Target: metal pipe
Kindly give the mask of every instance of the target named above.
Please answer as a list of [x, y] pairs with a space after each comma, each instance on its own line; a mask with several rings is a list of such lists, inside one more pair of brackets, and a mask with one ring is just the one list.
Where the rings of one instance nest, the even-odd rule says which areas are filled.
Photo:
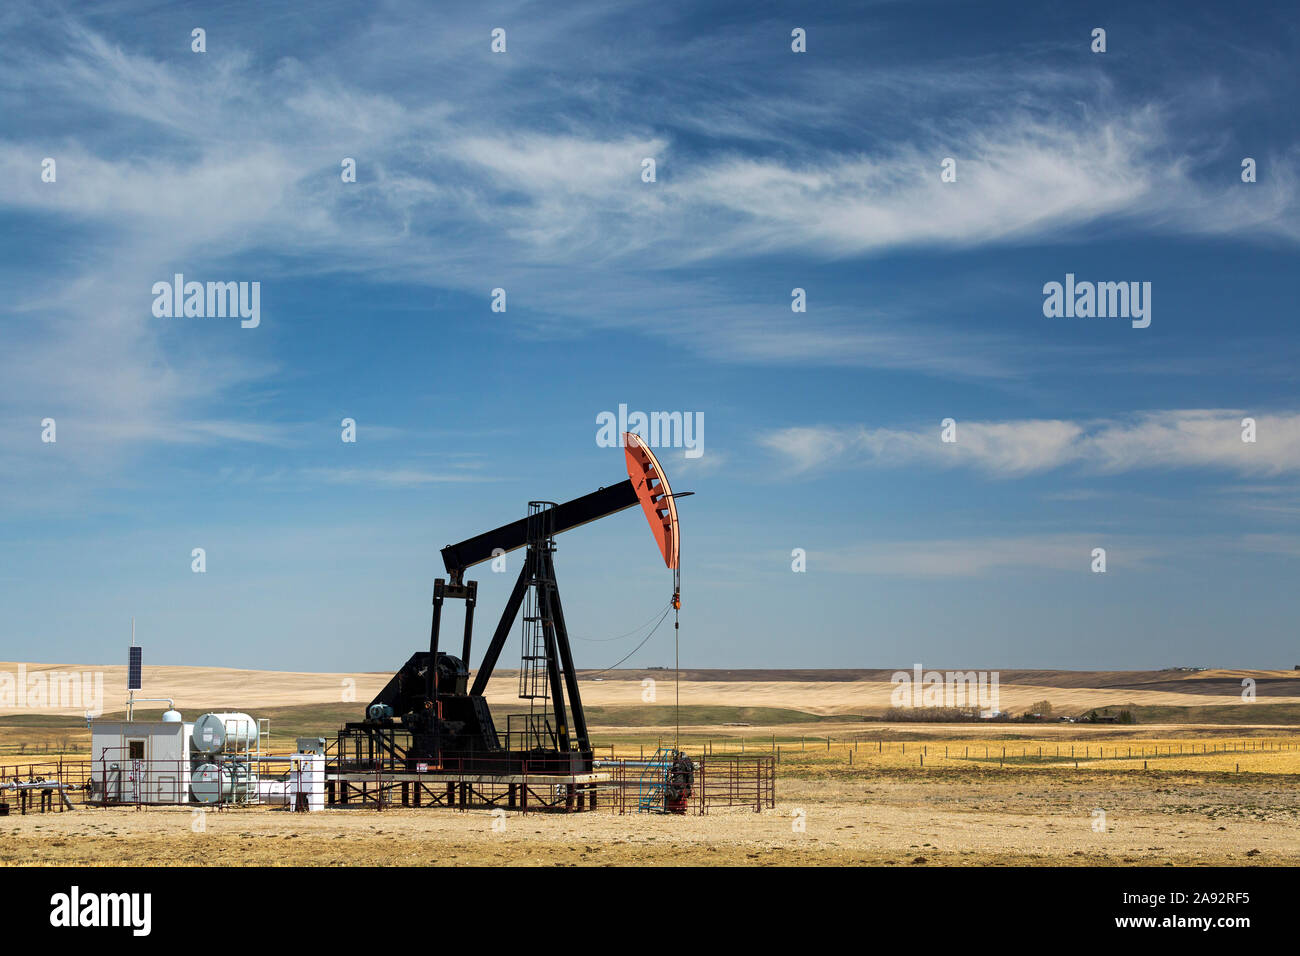
[[66, 784], [56, 781], [33, 781], [31, 782], [19, 782], [0, 784], [0, 789], [16, 790], [37, 789], [76, 789], [72, 784]]
[[129, 721], [133, 719], [133, 704], [139, 702], [167, 702], [170, 710], [175, 710], [174, 701], [170, 698], [135, 698], [132, 696], [129, 702], [127, 718]]

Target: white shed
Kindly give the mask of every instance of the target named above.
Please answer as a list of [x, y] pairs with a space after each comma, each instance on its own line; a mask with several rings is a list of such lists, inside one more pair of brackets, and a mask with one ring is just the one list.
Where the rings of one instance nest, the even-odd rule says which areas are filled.
[[189, 801], [191, 724], [175, 719], [155, 721], [128, 721], [96, 720], [92, 722], [92, 759], [93, 787], [98, 798], [113, 802], [155, 804], [183, 804]]

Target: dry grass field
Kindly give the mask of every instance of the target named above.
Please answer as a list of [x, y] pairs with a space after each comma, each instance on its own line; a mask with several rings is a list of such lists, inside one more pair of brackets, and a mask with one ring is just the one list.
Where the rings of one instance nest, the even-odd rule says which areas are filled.
[[[1000, 704], [1013, 713], [1048, 698], [1060, 714], [1106, 706], [1234, 706], [1241, 703], [1243, 677], [1255, 680], [1260, 704], [1300, 706], [1300, 671], [1086, 672], [1000, 671]], [[681, 672], [680, 702], [684, 706], [791, 709], [818, 716], [861, 716], [881, 714], [890, 704], [892, 670], [686, 671]], [[179, 666], [144, 666], [144, 685], [149, 696], [170, 696], [181, 711], [254, 710], [343, 702], [346, 693], [364, 704], [385, 685], [391, 673], [304, 673]], [[581, 692], [586, 705], [612, 707], [642, 704], [643, 680], [655, 679], [660, 703], [673, 700], [671, 671], [614, 671], [598, 681], [585, 674]], [[26, 673], [102, 673], [106, 710], [119, 710], [126, 697], [124, 665], [84, 666], [26, 663]], [[494, 707], [515, 702], [517, 673], [503, 669], [494, 673], [486, 696]], [[83, 709], [77, 706], [52, 707], [41, 712], [80, 715]], [[20, 664], [0, 661], [0, 671], [16, 672]]]
[[732, 807], [701, 816], [670, 817], [609, 812], [510, 814], [499, 831], [487, 810], [336, 809], [308, 816], [272, 809], [235, 809], [198, 814], [186, 809], [90, 809], [4, 819], [0, 864], [268, 865], [665, 864], [1090, 865], [1173, 864], [1300, 865], [1300, 793], [1295, 786], [1300, 754], [1220, 754], [1206, 769], [1182, 770], [1176, 757], [1163, 769], [1111, 769], [1104, 760], [1094, 765], [1029, 767], [937, 758], [910, 763], [901, 753], [869, 760], [865, 743], [850, 768], [846, 748], [833, 744], [831, 753], [784, 754], [776, 810], [760, 813]]
[[[2, 864], [314, 865], [796, 865], [800, 864], [959, 865], [1300, 865], [1300, 674], [1285, 672], [1002, 673], [1001, 700], [1005, 710], [1048, 699], [1058, 715], [1107, 706], [1133, 708], [1140, 722], [1128, 726], [1061, 723], [889, 724], [878, 719], [889, 703], [889, 672], [786, 672], [684, 672], [681, 743], [691, 753], [776, 753], [779, 758], [776, 810], [721, 809], [704, 816], [670, 817], [609, 812], [510, 814], [498, 830], [488, 810], [337, 809], [306, 815], [259, 807], [195, 813], [188, 809], [91, 809], [0, 818]], [[270, 717], [282, 744], [298, 732], [326, 733], [359, 712], [388, 675], [283, 674], [191, 668], [147, 668], [146, 688], [171, 696], [191, 720], [203, 711], [231, 707]], [[675, 737], [672, 681], [664, 672], [626, 672], [583, 684], [598, 744], [620, 754], [637, 754]], [[0, 712], [0, 764], [26, 761], [56, 738], [74, 753], [87, 734], [69, 714]], [[492, 685], [494, 709], [508, 712], [510, 674]], [[1259, 699], [1249, 704], [1239, 695], [1243, 676], [1255, 680]], [[655, 703], [642, 701], [643, 679], [658, 680]], [[121, 678], [107, 675], [105, 695], [120, 697]], [[355, 680], [355, 701], [339, 701], [339, 688]]]

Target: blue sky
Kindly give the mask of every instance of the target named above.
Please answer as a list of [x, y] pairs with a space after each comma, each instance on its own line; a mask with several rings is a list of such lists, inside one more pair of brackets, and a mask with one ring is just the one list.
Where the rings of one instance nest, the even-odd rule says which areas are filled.
[[[682, 663], [700, 667], [1292, 667], [1300, 602], [1300, 409], [1295, 286], [1300, 235], [1297, 19], [1284, 5], [1253, 5], [1249, 16], [1213, 5], [899, 4], [356, 4], [200, 6], [126, 3], [6, 5], [0, 15], [0, 278], [0, 657], [73, 663], [118, 662], [134, 614], [148, 662], [312, 670], [392, 670], [425, 641], [440, 547], [522, 515], [530, 498], [564, 500], [621, 479], [622, 452], [596, 445], [596, 415], [619, 407], [703, 414], [705, 454], [660, 453], [682, 501]], [[560, 537], [557, 564], [580, 667], [612, 665], [640, 639], [606, 640], [656, 616], [672, 588], [640, 513], [630, 511]], [[1043, 286], [1070, 273], [1085, 281], [1151, 282], [1151, 326], [1137, 330], [1124, 318], [1045, 318]], [[180, 271], [190, 280], [260, 282], [262, 320], [154, 317], [152, 286]], [[519, 564], [503, 575], [481, 567], [481, 632], [493, 622]], [[628, 664], [671, 664], [665, 627]], [[342, 418], [357, 420], [357, 443], [340, 441]], [[791, 52], [793, 28], [807, 30], [807, 53]], [[940, 442], [942, 419], [957, 421], [957, 442]], [[194, 547], [206, 549], [207, 573], [191, 573]], [[807, 572], [791, 572], [792, 549], [807, 550]], [[492, 289], [507, 290], [507, 312], [490, 310]], [[1242, 418], [1256, 419], [1257, 441], [1241, 442]], [[1242, 158], [1256, 160], [1257, 182], [1242, 183]], [[1094, 27], [1106, 29], [1106, 53], [1090, 51]], [[506, 53], [490, 51], [492, 29], [506, 30]], [[357, 182], [341, 181], [343, 158], [356, 159]], [[806, 290], [807, 312], [791, 312], [793, 288]], [[44, 418], [57, 421], [57, 442], [40, 441]], [[206, 30], [206, 53], [191, 52], [193, 28]], [[1091, 571], [1095, 547], [1106, 548], [1106, 574]], [[956, 182], [940, 181], [944, 158], [956, 159]], [[56, 159], [56, 181], [41, 181], [43, 158]], [[643, 158], [656, 159], [656, 182], [642, 181]]]

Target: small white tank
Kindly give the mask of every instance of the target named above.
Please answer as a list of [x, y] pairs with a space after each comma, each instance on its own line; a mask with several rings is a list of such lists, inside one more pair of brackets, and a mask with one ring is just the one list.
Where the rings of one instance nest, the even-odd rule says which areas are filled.
[[227, 764], [219, 768], [215, 764], [203, 763], [195, 767], [191, 775], [191, 793], [195, 802], [206, 804], [237, 802], [243, 801], [247, 797], [249, 788], [248, 768], [238, 764]]
[[191, 777], [191, 793], [194, 800], [199, 803], [208, 804], [216, 804], [221, 797], [228, 799], [229, 795], [228, 777], [223, 776], [215, 765], [208, 763], [203, 763], [194, 768]]
[[169, 709], [163, 713], [161, 720], [164, 722], [171, 723], [183, 723], [183, 718], [181, 713], [174, 709]]
[[288, 803], [287, 793], [289, 785], [287, 781], [262, 779], [258, 783], [258, 802], [265, 805], [283, 805]]
[[255, 749], [258, 741], [258, 728], [256, 720], [244, 713], [208, 713], [200, 717], [194, 724], [192, 735], [193, 748], [197, 753], [210, 754], [225, 752], [235, 752]]

